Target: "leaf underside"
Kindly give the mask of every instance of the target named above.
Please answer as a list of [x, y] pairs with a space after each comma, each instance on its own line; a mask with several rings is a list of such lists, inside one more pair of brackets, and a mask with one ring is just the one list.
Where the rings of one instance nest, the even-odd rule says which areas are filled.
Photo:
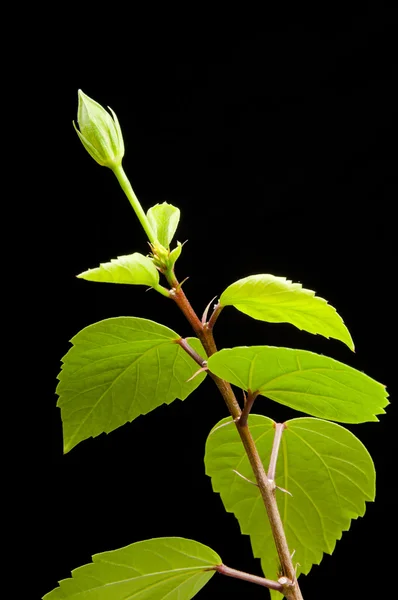
[[260, 274], [247, 277], [237, 281], [228, 287], [222, 294], [220, 298], [221, 306], [231, 305], [247, 315], [259, 320], [276, 323], [286, 322], [313, 334], [319, 334], [328, 338], [335, 338], [346, 344], [350, 349], [354, 350], [353, 342], [350, 334], [342, 319], [333, 307], [326, 302], [323, 298], [316, 296], [314, 291], [303, 288], [301, 284], [290, 281], [285, 278], [267, 274]]
[[[118, 317], [104, 320], [89, 326], [79, 332], [71, 341], [73, 346], [64, 357], [57, 390], [59, 396], [58, 405], [61, 409], [64, 438], [64, 451], [67, 452], [84, 439], [97, 436], [103, 432], [108, 433], [141, 415], [149, 412], [164, 403], [169, 404], [177, 398], [183, 400], [206, 378], [203, 372], [190, 381], [186, 381], [198, 370], [197, 364], [176, 342], [180, 336], [167, 327], [146, 319], [130, 317]], [[188, 338], [189, 343], [202, 357], [206, 356], [202, 346], [197, 338]]]
[[[298, 573], [308, 574], [313, 564], [319, 564], [324, 553], [332, 553], [343, 532], [349, 529], [351, 520], [365, 513], [365, 501], [375, 500], [375, 473], [372, 459], [363, 444], [349, 431], [337, 424], [308, 417], [294, 419], [286, 422], [287, 427], [283, 432], [278, 458], [275, 479], [277, 485], [289, 491], [292, 496], [277, 489], [276, 496], [287, 539], [290, 552], [295, 551], [293, 563], [299, 563]], [[253, 482], [254, 476], [235, 426], [230, 417], [219, 422], [209, 434], [206, 444], [205, 458], [206, 474], [211, 477], [213, 490], [220, 493], [225, 509], [234, 514], [239, 521], [241, 532], [250, 536], [254, 556], [260, 559], [265, 576], [274, 580], [278, 579], [278, 560], [268, 519], [258, 487], [250, 484], [234, 472], [234, 470]], [[272, 419], [259, 415], [249, 415], [249, 427], [265, 469], [268, 469], [275, 429]]]
[[388, 403], [385, 386], [361, 372], [333, 359], [307, 351], [267, 346], [253, 346], [219, 350], [208, 359], [208, 368], [212, 373], [245, 390], [256, 391], [270, 399], [316, 417], [347, 423], [358, 423], [368, 421], [379, 421], [375, 415], [385, 413], [384, 408]]
[[103, 263], [97, 268], [90, 269], [81, 273], [77, 277], [83, 279], [96, 282], [117, 283], [122, 284], [145, 285], [155, 287], [159, 282], [159, 273], [150, 258], [139, 253], [134, 253], [130, 255], [120, 256], [116, 259], [113, 259], [109, 262]]
[[59, 586], [44, 596], [43, 600], [133, 600], [191, 600], [215, 573], [214, 567], [222, 562], [219, 556], [207, 546], [192, 540], [181, 538], [156, 538], [135, 543], [117, 550], [94, 555], [93, 562], [74, 570], [71, 578], [60, 581]]

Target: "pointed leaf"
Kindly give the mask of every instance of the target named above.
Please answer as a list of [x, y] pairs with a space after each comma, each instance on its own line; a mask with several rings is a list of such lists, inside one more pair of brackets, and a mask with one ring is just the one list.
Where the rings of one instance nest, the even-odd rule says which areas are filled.
[[177, 245], [170, 253], [169, 257], [169, 261], [168, 261], [171, 266], [174, 266], [175, 262], [177, 261], [181, 254], [182, 248], [182, 246], [181, 242], [177, 241]]
[[94, 555], [93, 562], [76, 569], [72, 573], [72, 578], [59, 581], [60, 586], [44, 596], [42, 600], [119, 600], [123, 599], [146, 600], [191, 600], [215, 573], [214, 568], [222, 563], [220, 557], [210, 548], [198, 542], [182, 538], [170, 538], [157, 538], [138, 542], [117, 550]]
[[110, 262], [103, 263], [97, 268], [90, 269], [81, 273], [76, 277], [91, 281], [100, 282], [147, 285], [155, 288], [159, 282], [159, 273], [150, 258], [138, 253], [134, 253], [130, 255], [121, 256], [116, 259], [111, 259]]
[[386, 387], [363, 373], [331, 358], [302, 350], [264, 346], [225, 348], [208, 358], [208, 368], [217, 376], [246, 390], [256, 391], [270, 399], [298, 410], [318, 417], [348, 423], [358, 423], [368, 421], [379, 421], [375, 415], [384, 413], [383, 408], [388, 404]]
[[[181, 337], [169, 328], [146, 319], [129, 317], [118, 317], [104, 320], [89, 326], [79, 332], [71, 341], [73, 346], [64, 357], [57, 390], [63, 423], [64, 441], [64, 451], [67, 452], [84, 439], [97, 436], [103, 432], [107, 433], [164, 403], [168, 404], [177, 398], [184, 400], [201, 382], [205, 376], [203, 372], [190, 381], [186, 381], [197, 371], [197, 363], [175, 342]], [[202, 357], [206, 356], [198, 339], [188, 338], [189, 343]]]
[[[375, 473], [372, 459], [363, 444], [349, 431], [337, 424], [308, 417], [287, 421], [279, 451], [275, 479], [277, 485], [289, 491], [292, 496], [277, 489], [276, 496], [290, 551], [295, 551], [293, 563], [299, 563], [298, 573], [308, 573], [313, 564], [319, 564], [324, 553], [332, 553], [343, 532], [349, 529], [351, 520], [365, 514], [365, 501], [373, 501], [375, 494]], [[278, 559], [269, 523], [258, 487], [251, 485], [233, 471], [235, 470], [252, 481], [254, 476], [235, 426], [230, 417], [222, 420], [210, 433], [206, 443], [205, 460], [206, 472], [211, 478], [214, 491], [220, 493], [225, 509], [235, 514], [240, 524], [241, 532], [250, 536], [254, 556], [260, 558], [265, 576], [274, 580], [278, 578]], [[259, 415], [250, 415], [249, 427], [265, 469], [268, 469], [274, 434], [274, 422], [269, 418]]]
[[354, 350], [353, 342], [350, 334], [343, 321], [334, 308], [322, 298], [315, 296], [315, 292], [304, 288], [300, 283], [295, 283], [283, 277], [278, 277], [267, 274], [248, 276], [238, 281], [228, 287], [222, 294], [220, 298], [221, 306], [231, 305], [247, 315], [259, 320], [279, 323], [286, 322], [308, 332], [338, 339]]
[[167, 248], [172, 240], [178, 225], [180, 217], [180, 210], [172, 205], [165, 202], [162, 204], [157, 204], [148, 210], [147, 215], [149, 221], [157, 239], [161, 245]]

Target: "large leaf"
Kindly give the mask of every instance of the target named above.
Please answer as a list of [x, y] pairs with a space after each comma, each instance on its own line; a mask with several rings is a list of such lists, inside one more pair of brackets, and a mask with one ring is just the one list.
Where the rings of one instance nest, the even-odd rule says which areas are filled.
[[157, 239], [163, 247], [168, 248], [171, 241], [172, 240], [178, 225], [180, 217], [180, 210], [172, 205], [165, 202], [162, 204], [157, 204], [148, 210], [147, 215], [149, 221]]
[[[169, 404], [177, 398], [184, 400], [201, 382], [205, 376], [202, 372], [192, 380], [187, 381], [198, 369], [197, 363], [176, 343], [180, 336], [169, 328], [146, 319], [129, 317], [118, 317], [104, 320], [89, 326], [79, 332], [71, 341], [73, 346], [64, 357], [57, 390], [63, 423], [64, 439], [64, 451], [68, 452], [82, 440], [96, 436], [103, 432], [109, 432], [142, 414], [146, 414], [163, 403]], [[198, 339], [188, 338], [190, 345], [201, 355], [206, 356]]]
[[[350, 432], [341, 426], [334, 423], [308, 417], [289, 420], [283, 433], [278, 458], [275, 478], [276, 484], [289, 491], [292, 496], [277, 489], [276, 496], [290, 551], [295, 551], [293, 563], [299, 563], [298, 573], [308, 573], [313, 564], [319, 564], [324, 553], [332, 553], [337, 539], [341, 538], [342, 532], [349, 529], [351, 520], [365, 513], [365, 501], [373, 501], [375, 494], [375, 473], [372, 459], [363, 444]], [[221, 421], [210, 433], [207, 439], [205, 457], [206, 472], [211, 478], [214, 491], [220, 493], [225, 509], [235, 514], [239, 522], [242, 533], [250, 535], [254, 556], [260, 558], [265, 576], [275, 581], [278, 577], [278, 560], [270, 526], [258, 487], [252, 485], [236, 474], [234, 470], [253, 481], [254, 475], [234, 424], [229, 417]], [[272, 419], [258, 415], [250, 415], [249, 426], [266, 471], [269, 463], [275, 429]]]
[[156, 287], [159, 282], [159, 273], [150, 258], [138, 253], [118, 257], [117, 259], [113, 259], [109, 262], [103, 263], [97, 268], [90, 269], [81, 273], [76, 277], [91, 281], [100, 282], [132, 284], [138, 284]]
[[228, 287], [221, 295], [219, 303], [223, 306], [232, 305], [242, 312], [256, 319], [269, 322], [286, 322], [308, 332], [338, 339], [354, 350], [353, 342], [349, 332], [343, 321], [334, 308], [322, 298], [315, 296], [315, 292], [304, 288], [299, 283], [295, 283], [283, 277], [278, 277], [267, 274], [248, 276], [238, 281]]
[[358, 423], [368, 421], [379, 421], [375, 415], [385, 413], [383, 409], [388, 403], [385, 386], [379, 383], [363, 373], [331, 358], [302, 350], [264, 346], [225, 348], [208, 358], [208, 368], [216, 375], [246, 390], [256, 391], [270, 399], [306, 413], [322, 418], [349, 423]]
[[94, 555], [92, 563], [76, 569], [72, 572], [72, 578], [59, 581], [59, 587], [44, 596], [42, 600], [127, 600], [131, 599], [138, 600], [188, 600], [195, 596], [215, 573], [214, 567], [222, 563], [220, 557], [210, 548], [198, 542], [182, 538], [173, 537], [152, 539], [138, 542], [117, 550]]

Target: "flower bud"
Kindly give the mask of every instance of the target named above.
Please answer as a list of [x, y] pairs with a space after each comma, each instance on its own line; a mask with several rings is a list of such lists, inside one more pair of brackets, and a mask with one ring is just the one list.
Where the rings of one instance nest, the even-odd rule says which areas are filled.
[[96, 162], [102, 166], [106, 166], [112, 169], [120, 165], [124, 154], [124, 144], [121, 129], [116, 115], [112, 109], [108, 107], [112, 114], [112, 116], [99, 104], [90, 98], [80, 90], [78, 92], [78, 114], [77, 118], [79, 129], [73, 124], [78, 135], [84, 147]]

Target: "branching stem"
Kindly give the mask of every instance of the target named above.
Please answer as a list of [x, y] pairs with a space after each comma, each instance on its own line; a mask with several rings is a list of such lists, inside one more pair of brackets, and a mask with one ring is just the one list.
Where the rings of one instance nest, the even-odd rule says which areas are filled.
[[[245, 422], [241, 423], [242, 412], [230, 384], [213, 374], [209, 372], [220, 392], [234, 420], [239, 434], [249, 460], [267, 512], [279, 559], [283, 576], [288, 577], [289, 585], [283, 586], [283, 592], [287, 600], [303, 600], [297, 580], [296, 575], [279, 511], [274, 493], [275, 483], [269, 481], [248, 426]], [[166, 277], [172, 289], [170, 296], [176, 303], [191, 325], [195, 333], [202, 343], [208, 357], [214, 354], [217, 350], [212, 331], [207, 324], [203, 324], [196, 314], [173, 273], [168, 273]]]
[[261, 586], [278, 591], [282, 593], [283, 591], [283, 585], [278, 582], [274, 581], [244, 572], [230, 568], [222, 564], [223, 565], [219, 565], [214, 569], [220, 574], [239, 579], [260, 585]]
[[215, 323], [223, 308], [224, 307], [219, 304], [221, 303], [217, 303], [214, 308], [213, 312], [207, 324], [207, 329], [211, 331], [213, 328]]
[[186, 339], [182, 338], [179, 339], [175, 341], [178, 343], [201, 367], [205, 367], [206, 365], [206, 360], [201, 357], [189, 344]]
[[247, 423], [248, 417], [252, 407], [255, 400], [258, 395], [258, 392], [252, 392], [248, 390], [245, 400], [244, 408], [243, 408], [239, 422], [241, 427], [242, 427], [248, 424]]

